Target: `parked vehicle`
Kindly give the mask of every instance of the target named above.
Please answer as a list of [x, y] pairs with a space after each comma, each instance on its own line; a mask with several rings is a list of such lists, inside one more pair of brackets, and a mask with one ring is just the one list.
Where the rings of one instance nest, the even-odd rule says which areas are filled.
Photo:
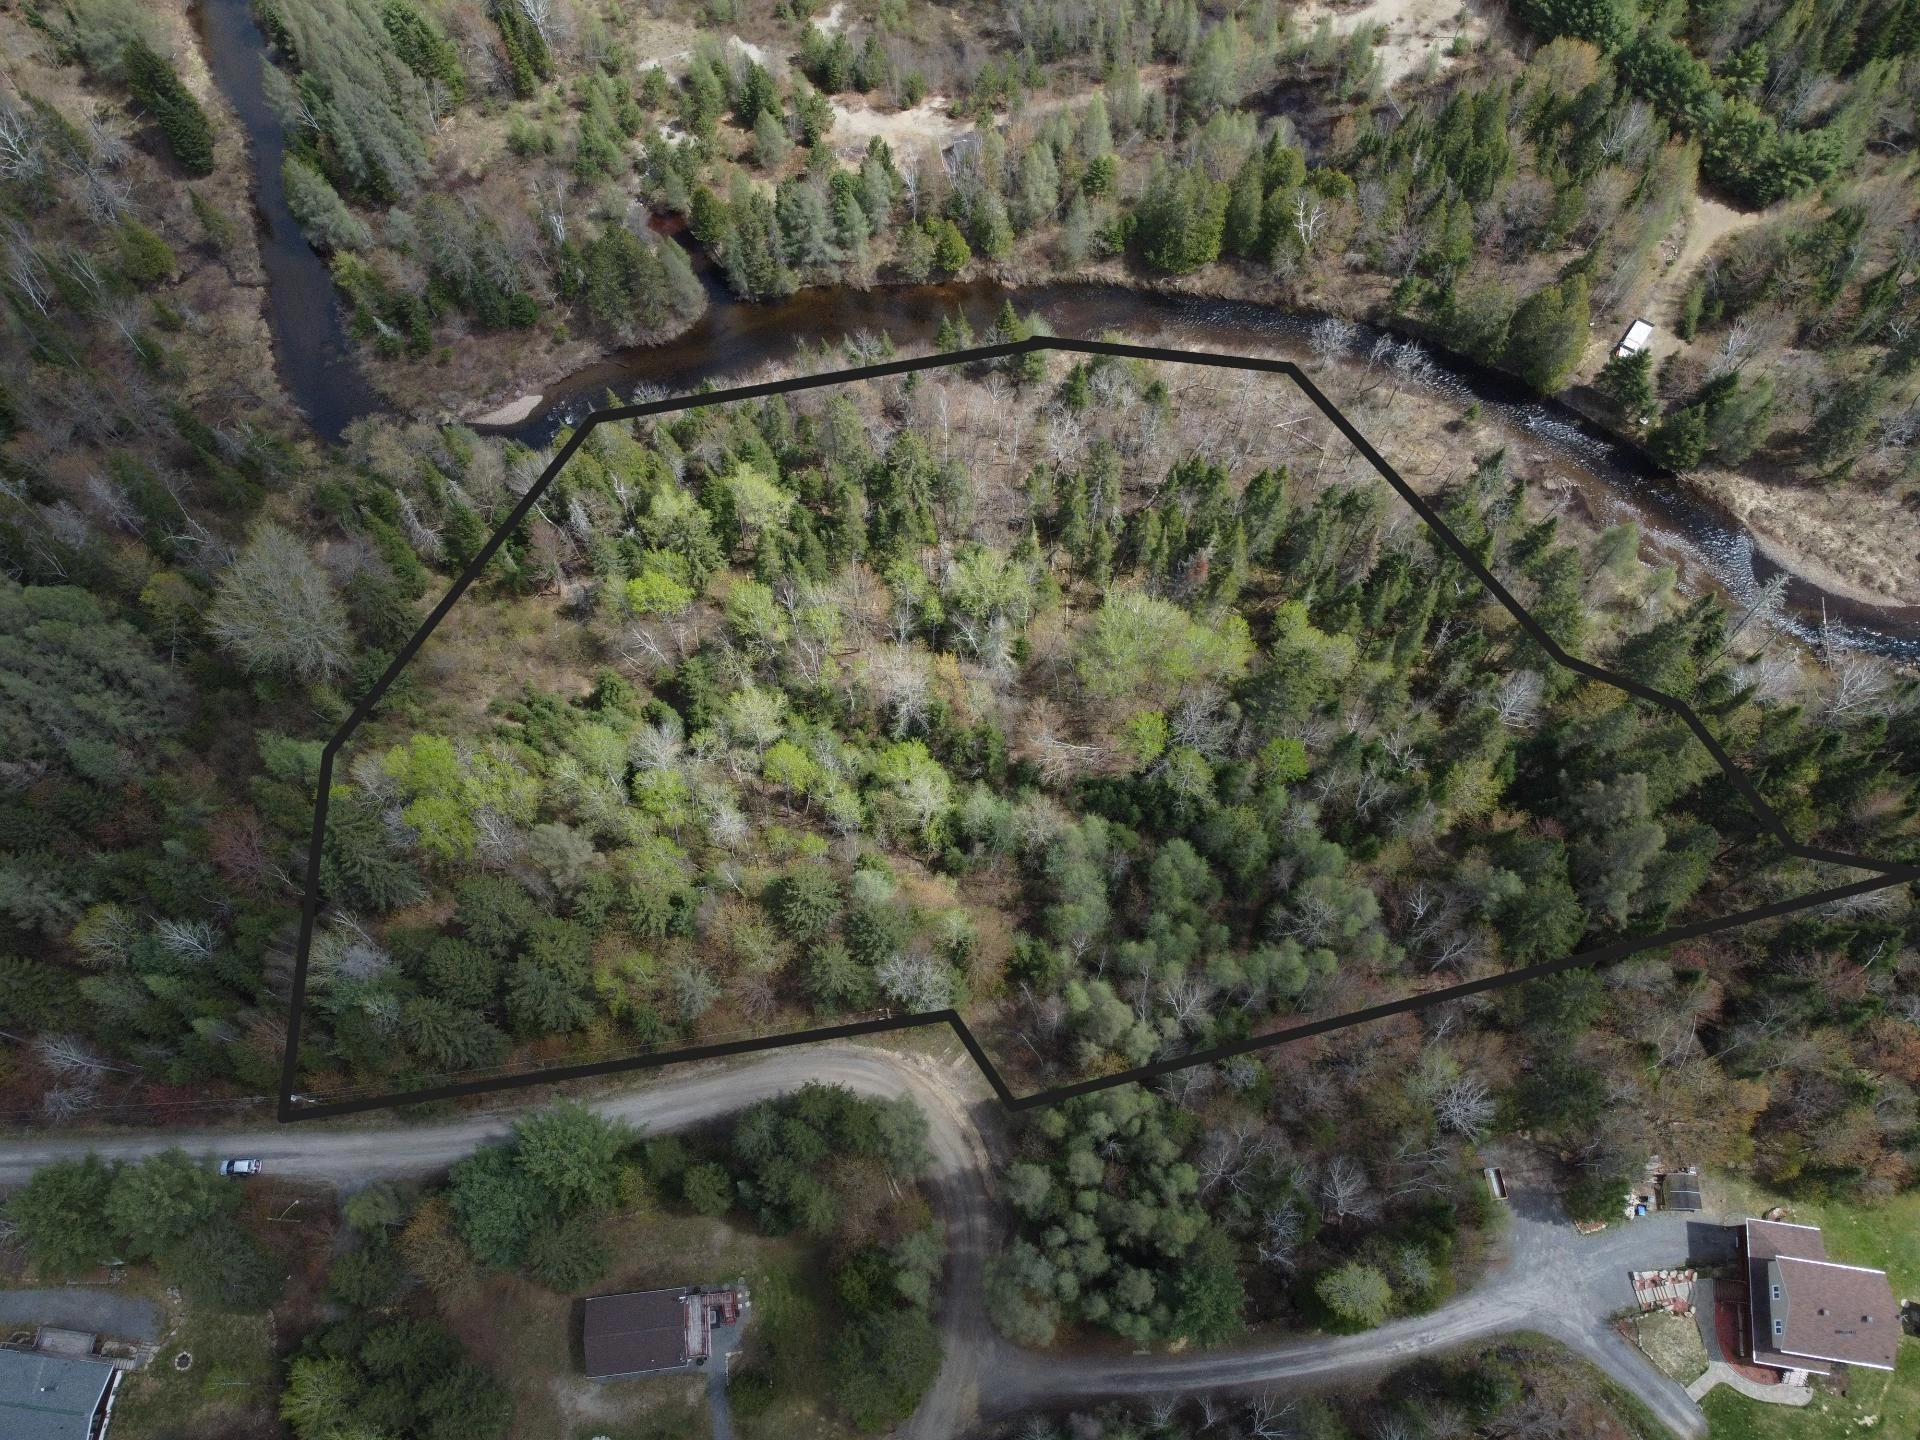
[[227, 1176], [250, 1176], [260, 1174], [261, 1162], [258, 1158], [234, 1158], [221, 1161], [220, 1174]]

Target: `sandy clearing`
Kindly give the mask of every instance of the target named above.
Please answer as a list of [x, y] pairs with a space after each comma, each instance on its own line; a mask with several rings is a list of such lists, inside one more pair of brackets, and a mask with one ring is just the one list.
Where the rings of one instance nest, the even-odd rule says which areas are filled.
[[[650, 21], [632, 43], [636, 56], [634, 63], [635, 73], [642, 74], [649, 68], [659, 67], [671, 78], [679, 78], [687, 70], [701, 32], [693, 27], [673, 21]], [[785, 73], [786, 66], [779, 59], [769, 60], [769, 52], [763, 47], [744, 40], [738, 34], [729, 34], [723, 44], [729, 52], [745, 55], [777, 76]]]
[[837, 0], [824, 16], [816, 16], [812, 18], [811, 23], [815, 29], [829, 35], [836, 33], [844, 27], [846, 6], [843, 0]]
[[1476, 42], [1488, 33], [1488, 23], [1459, 0], [1371, 0], [1360, 7], [1336, 6], [1321, 0], [1312, 0], [1291, 15], [1296, 34], [1309, 35], [1323, 17], [1331, 17], [1336, 34], [1347, 35], [1364, 23], [1387, 27], [1388, 41], [1376, 49], [1385, 85], [1391, 87], [1424, 69], [1430, 51], [1437, 52], [1442, 67], [1453, 63], [1446, 49], [1456, 34], [1464, 34]]
[[518, 398], [484, 414], [469, 418], [466, 423], [475, 425], [498, 426], [508, 426], [517, 425], [531, 416], [539, 407], [543, 398], [542, 392], [535, 392]]
[[729, 34], [725, 45], [729, 50], [744, 54], [754, 62], [770, 69], [775, 69], [768, 63], [768, 52], [762, 47], [747, 41], [736, 34]]
[[975, 128], [974, 121], [959, 121], [949, 112], [947, 96], [932, 94], [910, 109], [895, 111], [878, 111], [863, 105], [853, 108], [836, 99], [831, 102], [834, 122], [829, 135], [837, 153], [844, 158], [859, 158], [873, 137], [884, 139], [898, 158], [921, 148], [943, 148]]

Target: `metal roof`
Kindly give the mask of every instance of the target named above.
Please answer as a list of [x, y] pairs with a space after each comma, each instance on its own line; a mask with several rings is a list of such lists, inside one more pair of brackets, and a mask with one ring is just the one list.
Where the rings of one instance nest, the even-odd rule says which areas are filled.
[[1666, 1209], [1677, 1211], [1698, 1211], [1704, 1208], [1700, 1182], [1697, 1174], [1670, 1172], [1661, 1177]]
[[1637, 353], [1647, 347], [1653, 335], [1653, 326], [1643, 319], [1636, 319], [1629, 327], [1615, 349], [1615, 355], [1629, 355]]
[[116, 1372], [113, 1366], [104, 1362], [0, 1349], [0, 1432], [9, 1440], [89, 1440], [93, 1417]]

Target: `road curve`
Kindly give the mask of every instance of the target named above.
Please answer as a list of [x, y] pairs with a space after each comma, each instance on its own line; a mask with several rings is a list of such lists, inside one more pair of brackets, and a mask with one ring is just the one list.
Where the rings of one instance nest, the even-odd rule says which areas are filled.
[[[959, 1440], [979, 1418], [1112, 1396], [1215, 1390], [1253, 1391], [1290, 1382], [1320, 1384], [1383, 1372], [1417, 1355], [1520, 1329], [1549, 1333], [1602, 1367], [1683, 1438], [1705, 1434], [1704, 1418], [1681, 1389], [1654, 1370], [1603, 1323], [1625, 1301], [1627, 1267], [1673, 1263], [1684, 1255], [1684, 1234], [1651, 1223], [1582, 1243], [1548, 1211], [1517, 1213], [1504, 1242], [1509, 1257], [1479, 1288], [1427, 1315], [1400, 1320], [1362, 1334], [1243, 1349], [1166, 1355], [1068, 1355], [1023, 1351], [999, 1339], [986, 1316], [981, 1273], [1001, 1234], [989, 1183], [1002, 1142], [999, 1111], [970, 1062], [854, 1045], [825, 1045], [680, 1072], [622, 1092], [587, 1099], [597, 1112], [655, 1133], [693, 1127], [812, 1081], [841, 1084], [866, 1097], [911, 1096], [927, 1114], [933, 1165], [926, 1179], [947, 1228], [949, 1263], [940, 1318], [946, 1358], [938, 1380], [903, 1432], [907, 1440]], [[440, 1172], [483, 1145], [507, 1139], [518, 1110], [505, 1107], [444, 1122], [376, 1128], [360, 1123], [317, 1122], [270, 1128], [92, 1134], [77, 1136], [17, 1135], [0, 1141], [0, 1186], [21, 1184], [41, 1165], [90, 1152], [112, 1159], [134, 1159], [177, 1144], [193, 1154], [259, 1156], [274, 1174], [347, 1185]]]
[[[867, 1097], [911, 1096], [927, 1115], [933, 1164], [926, 1180], [946, 1227], [950, 1260], [940, 1320], [947, 1359], [940, 1376], [905, 1432], [909, 1440], [947, 1440], [965, 1433], [978, 1409], [982, 1361], [1007, 1347], [995, 1335], [985, 1314], [981, 1278], [995, 1216], [987, 1178], [995, 1170], [987, 1139], [998, 1113], [970, 1062], [847, 1045], [826, 1045], [678, 1072], [642, 1087], [587, 1100], [597, 1112], [654, 1133], [691, 1128], [814, 1081], [841, 1084]], [[21, 1185], [42, 1165], [90, 1152], [112, 1160], [130, 1160], [177, 1145], [196, 1155], [255, 1156], [275, 1175], [348, 1185], [441, 1172], [477, 1149], [507, 1139], [524, 1104], [433, 1123], [373, 1128], [362, 1123], [310, 1122], [263, 1129], [174, 1130], [58, 1136], [35, 1133], [0, 1139], [0, 1185]]]

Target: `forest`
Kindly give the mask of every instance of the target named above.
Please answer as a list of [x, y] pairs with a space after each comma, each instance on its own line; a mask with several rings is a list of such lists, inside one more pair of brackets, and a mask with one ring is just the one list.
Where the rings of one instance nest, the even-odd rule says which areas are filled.
[[[313, 944], [302, 1088], [377, 1094], [512, 1064], [793, 1027], [813, 1017], [963, 1006], [984, 1025], [1006, 1072], [1034, 1084], [1142, 1063], [1309, 1015], [1536, 961], [1824, 883], [1778, 851], [1675, 718], [1552, 666], [1394, 496], [1285, 412], [1284, 395], [1130, 363], [1025, 357], [1010, 367], [597, 429], [463, 604], [474, 628], [435, 640], [340, 759], [319, 870], [328, 904]], [[9, 1021], [43, 1033], [15, 1080], [70, 1116], [144, 1085], [267, 1087], [278, 1070], [297, 896], [320, 740], [385, 664], [438, 579], [465, 566], [541, 459], [459, 429], [366, 422], [290, 507], [256, 518], [222, 570], [167, 571], [171, 541], [104, 535], [22, 556], [31, 583], [6, 582], [18, 666], [15, 751], [35, 772], [11, 801]], [[1797, 836], [1894, 859], [1912, 851], [1912, 682], [1863, 658], [1808, 664], [1756, 604], [1737, 615], [1641, 563], [1632, 527], [1560, 526], [1494, 450], [1437, 492], [1442, 513], [1562, 645], [1696, 704]], [[1504, 1052], [1465, 1085], [1508, 1095], [1528, 1128], [1592, 1133], [1608, 1074], [1566, 1043], [1618, 1006], [1644, 1026], [1677, 999], [1733, 1028], [1760, 996], [1772, 947], [1865, 959], [1903, 942], [1905, 909], [1866, 902], [1704, 965], [1656, 960], [1611, 1006], [1595, 987], [1541, 1027], [1503, 1016]], [[1821, 1131], [1845, 1156], [1780, 1158], [1775, 1174], [1902, 1183], [1903, 1142], [1878, 1128]], [[1359, 403], [1393, 415], [1405, 368], [1345, 353], [1337, 324], [1323, 338]], [[150, 567], [121, 619], [100, 592], [131, 549]], [[1283, 416], [1290, 467], [1251, 438], [1262, 408]], [[180, 766], [183, 749], [230, 759], [238, 787]], [[1765, 1046], [1730, 1070], [1704, 1063], [1717, 1091], [1768, 1068]], [[999, 423], [1010, 402], [1036, 416], [1034, 451]], [[1226, 1066], [1229, 1088], [1258, 1099], [1261, 1063]], [[1203, 443], [1220, 409], [1239, 405], [1238, 434]], [[1898, 1015], [1910, 984], [1891, 972], [1882, 1007]], [[537, 661], [503, 648], [503, 626], [531, 638]], [[1836, 1118], [1861, 1100], [1808, 1093]], [[1028, 332], [1010, 309], [987, 339]], [[1795, 988], [1810, 1020], [1832, 1003]], [[66, 585], [94, 564], [101, 590]]]
[[[881, 1014], [959, 1007], [1018, 1089], [1085, 1079], [1859, 879], [1787, 856], [1673, 715], [1555, 665], [1419, 519], [1280, 380], [1051, 354], [596, 427], [339, 759], [321, 851], [308, 853], [321, 748], [567, 439], [536, 449], [397, 410], [317, 442], [274, 383], [243, 139], [175, 10], [84, 0], [0, 14], [0, 291], [0, 1107], [22, 1127], [244, 1118], [278, 1087], [304, 886], [321, 887], [299, 1064], [303, 1092], [338, 1099]], [[1470, 39], [1416, 80], [1259, 12], [1020, 7], [966, 45], [893, 9], [812, 41], [789, 13], [790, 65], [694, 44], [683, 72], [636, 66], [621, 11], [286, 0], [260, 11], [293, 144], [283, 178], [386, 385], [414, 369], [445, 389], [565, 327], [592, 350], [669, 333], [703, 302], [695, 260], [750, 297], [810, 284], [1090, 268], [1379, 306], [1546, 389], [1586, 382], [1669, 463], [1781, 465], [1865, 506], [1906, 484], [1913, 345], [1910, 11], [1527, 14], [1542, 43], [1526, 58]], [[1354, 1331], [1442, 1304], [1483, 1243], [1476, 1146], [1526, 1133], [1576, 1216], [1603, 1216], [1653, 1152], [1749, 1175], [1789, 1196], [1872, 1202], [1912, 1189], [1920, 1159], [1920, 968], [1909, 886], [1075, 1100], [1012, 1126], [990, 1310], [1020, 1343], [1224, 1344], [1248, 1325]], [[551, 1297], [609, 1274], [609, 1234], [646, 1204], [807, 1246], [815, 1348], [771, 1348], [742, 1382], [775, 1418], [794, 1393], [875, 1428], [908, 1411], [940, 1363], [930, 1311], [944, 1240], [913, 1180], [927, 1161], [905, 1114], [806, 1091], [685, 1141], [621, 1134], [568, 1107], [542, 1113], [429, 1192], [367, 1191], [320, 1283], [338, 1313], [287, 1357], [294, 1428], [433, 1434], [420, 1398], [458, 1389], [477, 1436], [504, 1423], [485, 1365], [425, 1296], [476, 1276]], [[1913, 861], [1920, 694], [1910, 669], [1790, 634], [1780, 585], [1729, 598], [1563, 486], [1489, 419], [1421, 385], [1428, 351], [1326, 318], [1307, 340], [1315, 376], [1563, 648], [1688, 702], [1799, 841]], [[112, 1249], [211, 1309], [258, 1304], [276, 1249], [192, 1159], [52, 1165], [7, 1205], [14, 1236], [50, 1274]], [[1744, 206], [1811, 170], [1678, 288], [1692, 347], [1595, 371], [1587, 324], [1627, 316], [1697, 178]], [[939, 94], [972, 124], [951, 160], [838, 128]], [[1026, 337], [1040, 322], [1012, 305], [978, 335], [956, 314], [941, 348]], [[1334, 75], [1342, 112], [1289, 124], [1285, 98]], [[877, 335], [799, 357], [802, 372], [893, 354]], [[1708, 155], [1744, 124], [1745, 179]], [[1436, 1376], [1422, 1401], [1483, 1404]], [[691, 251], [647, 220], [684, 214]]]

